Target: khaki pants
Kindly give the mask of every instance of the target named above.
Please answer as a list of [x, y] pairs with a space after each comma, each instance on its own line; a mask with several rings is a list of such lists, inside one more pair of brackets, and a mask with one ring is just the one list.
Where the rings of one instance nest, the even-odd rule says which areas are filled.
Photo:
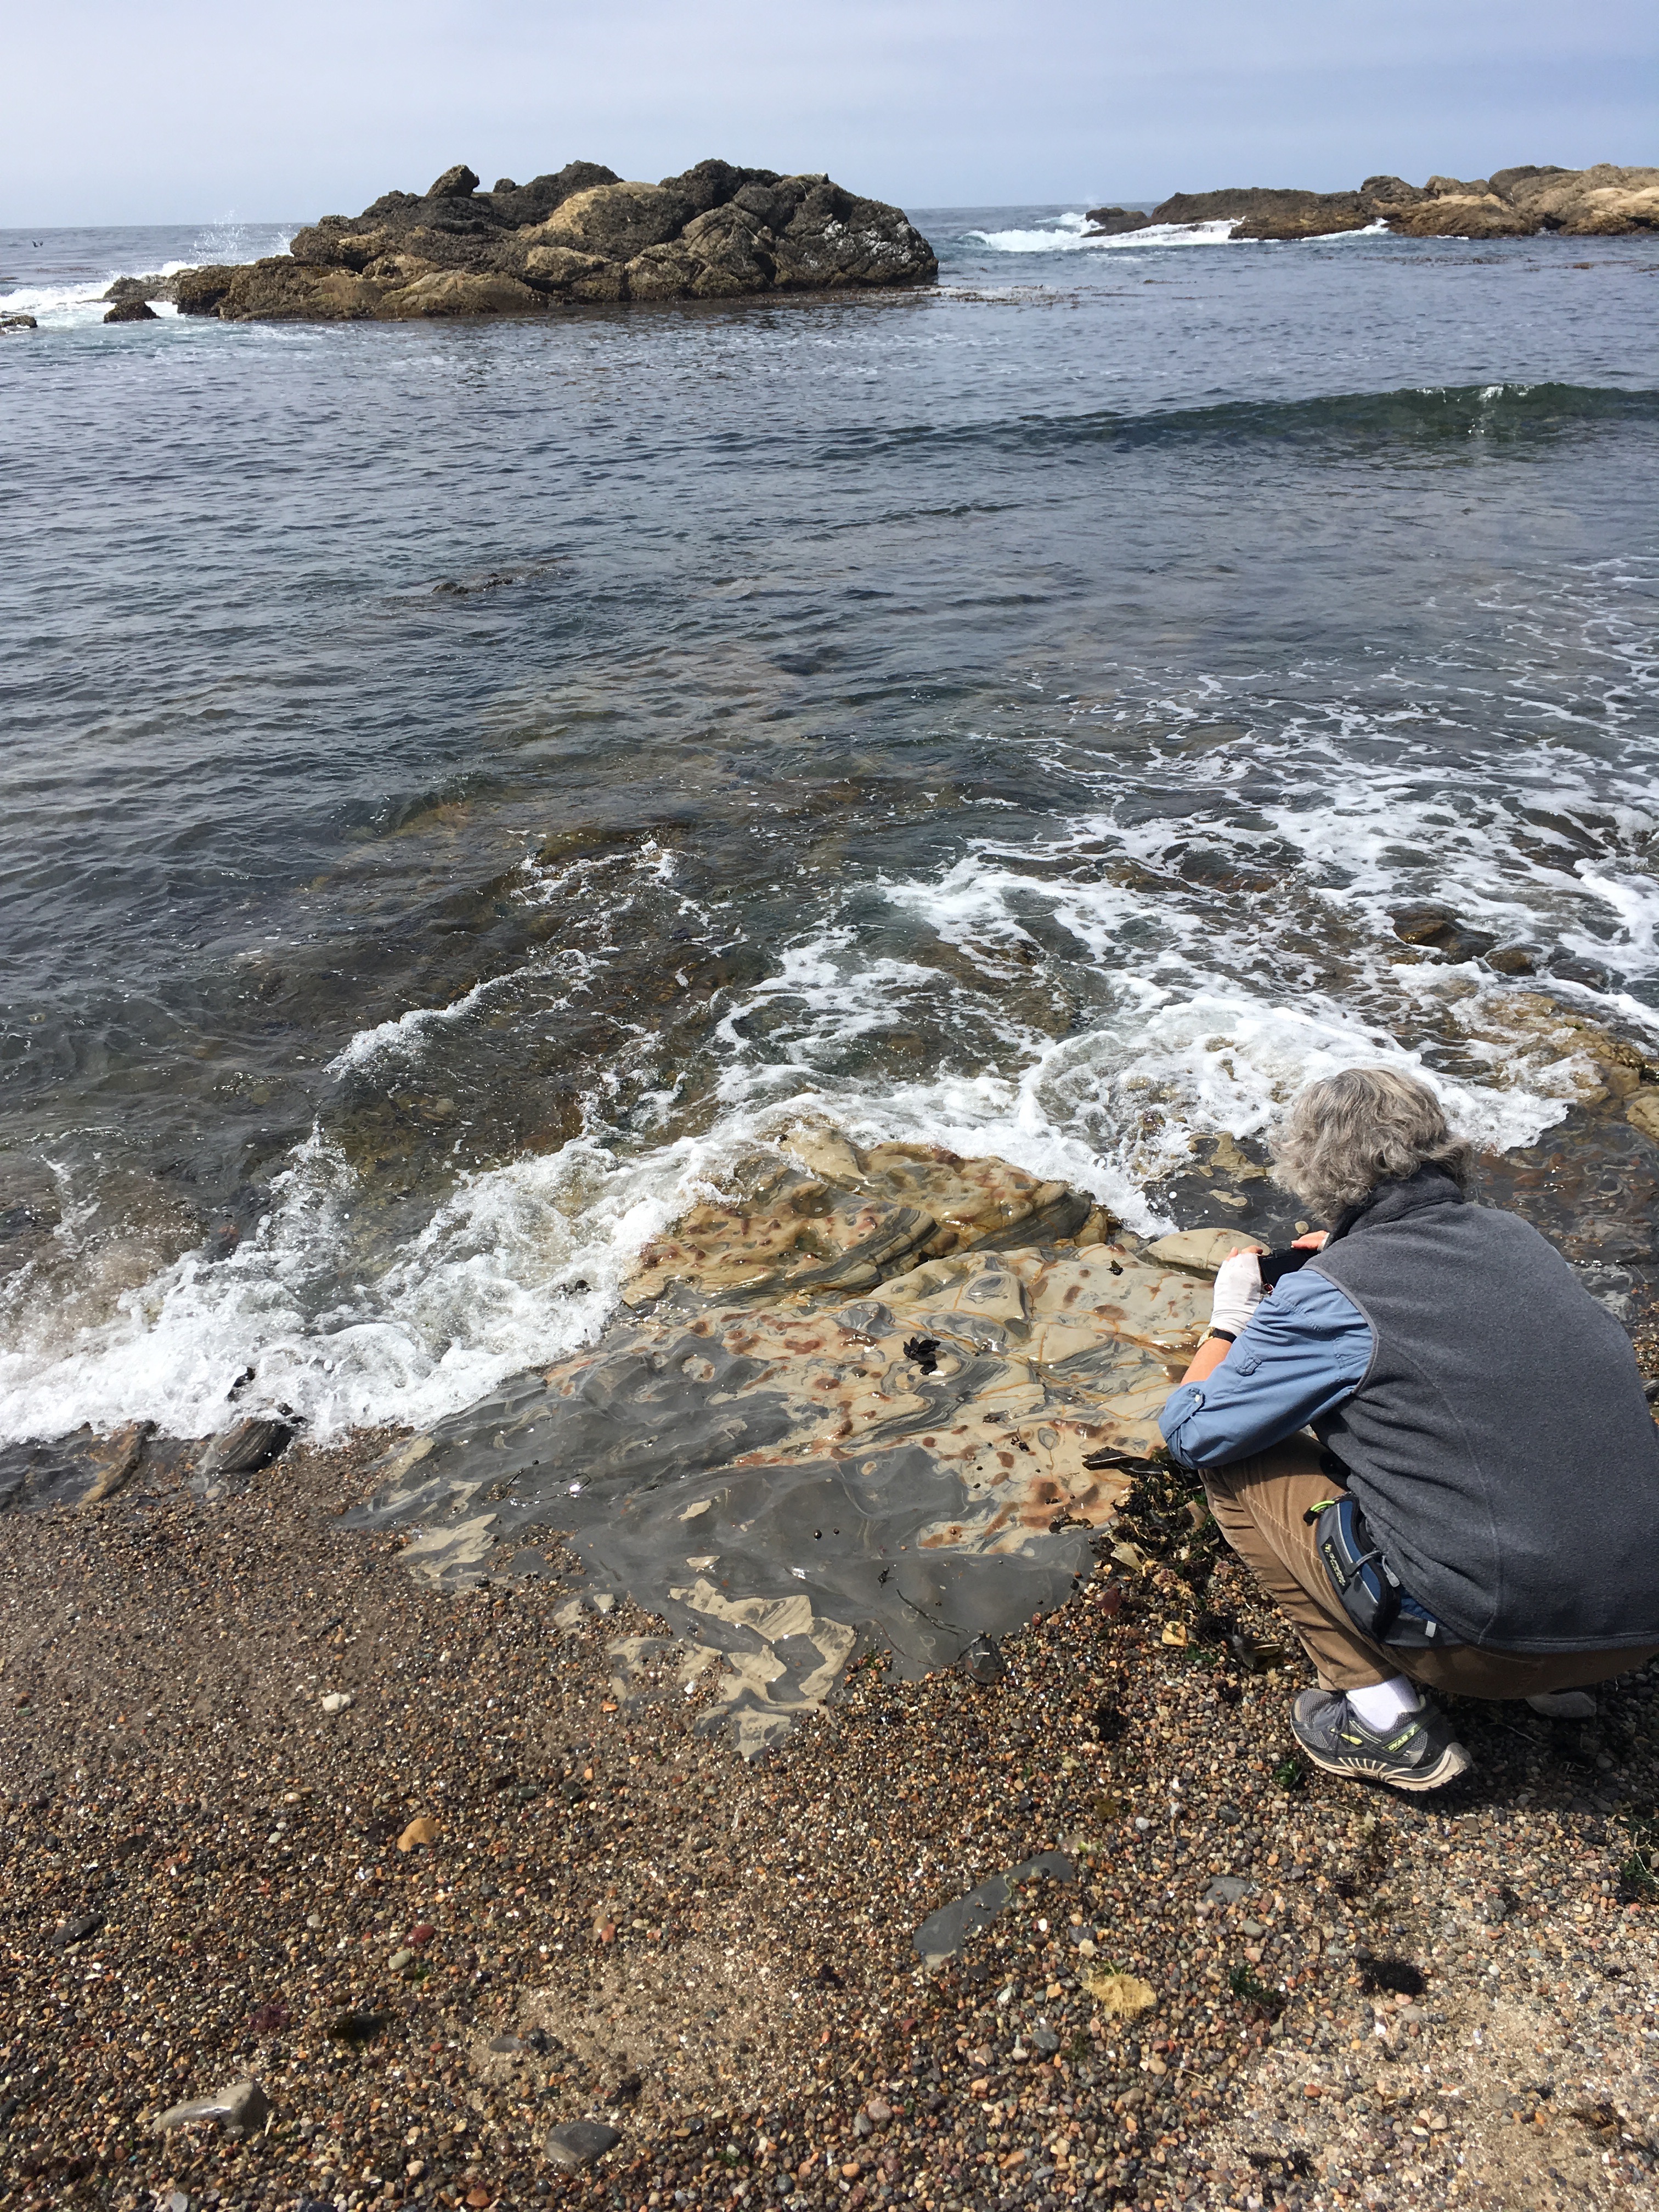
[[1373, 1644], [1355, 1628], [1327, 1573], [1304, 1512], [1314, 1502], [1343, 1494], [1321, 1468], [1320, 1448], [1306, 1438], [1294, 1438], [1257, 1457], [1203, 1473], [1210, 1506], [1224, 1534], [1296, 1630], [1325, 1688], [1345, 1691], [1375, 1685], [1401, 1673], [1427, 1686], [1474, 1698], [1511, 1699], [1589, 1685], [1638, 1668], [1659, 1650], [1659, 1645], [1566, 1654], [1513, 1654], [1476, 1646], [1396, 1650]]

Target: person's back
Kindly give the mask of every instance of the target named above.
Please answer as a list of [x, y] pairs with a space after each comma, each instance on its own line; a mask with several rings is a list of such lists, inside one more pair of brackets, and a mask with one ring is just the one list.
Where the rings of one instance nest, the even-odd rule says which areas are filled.
[[1638, 1666], [1659, 1647], [1659, 1443], [1629, 1339], [1545, 1239], [1519, 1218], [1468, 1201], [1468, 1158], [1427, 1086], [1389, 1069], [1352, 1069], [1310, 1085], [1294, 1103], [1275, 1157], [1278, 1178], [1333, 1225], [1305, 1264], [1266, 1294], [1254, 1253], [1236, 1254], [1218, 1272], [1211, 1333], [1161, 1416], [1172, 1456], [1202, 1473], [1222, 1532], [1288, 1616], [1316, 1667], [1322, 1686], [1297, 1698], [1291, 1725], [1308, 1753], [1328, 1770], [1429, 1790], [1466, 1769], [1468, 1758], [1413, 1684], [1561, 1709], [1564, 1694]]
[[1388, 1184], [1348, 1230], [1308, 1264], [1347, 1297], [1371, 1326], [1376, 1346], [1361, 1386], [1316, 1430], [1342, 1463], [1374, 1536], [1414, 1595], [1464, 1642], [1525, 1653], [1639, 1645], [1652, 1639], [1659, 1609], [1659, 1444], [1629, 1336], [1542, 1236], [1517, 1216], [1468, 1203], [1450, 1179], [1430, 1168], [1405, 1183]]

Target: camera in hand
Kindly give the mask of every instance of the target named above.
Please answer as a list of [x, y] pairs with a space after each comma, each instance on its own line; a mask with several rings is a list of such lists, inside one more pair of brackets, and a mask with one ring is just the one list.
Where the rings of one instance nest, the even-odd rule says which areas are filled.
[[1270, 1290], [1285, 1275], [1299, 1269], [1316, 1255], [1315, 1249], [1309, 1248], [1287, 1247], [1275, 1249], [1258, 1255], [1258, 1264], [1261, 1279], [1265, 1287]]

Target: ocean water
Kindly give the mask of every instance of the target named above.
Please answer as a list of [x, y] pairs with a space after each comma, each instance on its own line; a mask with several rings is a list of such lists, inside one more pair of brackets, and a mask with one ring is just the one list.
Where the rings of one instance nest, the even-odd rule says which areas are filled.
[[[1233, 244], [1220, 226], [1088, 243], [1078, 207], [913, 211], [941, 254], [936, 295], [571, 312], [535, 326], [239, 327], [179, 318], [106, 328], [97, 295], [112, 275], [273, 251], [292, 229], [0, 234], [0, 307], [41, 326], [0, 339], [5, 803], [0, 811], [0, 1440], [143, 1416], [191, 1436], [282, 1403], [330, 1437], [366, 1422], [432, 1420], [600, 1329], [639, 1243], [802, 1117], [1003, 1156], [1083, 1185], [1148, 1229], [1188, 1204], [1194, 1139], [1252, 1139], [1306, 1074], [1383, 1058], [1424, 1071], [1484, 1146], [1538, 1182], [1595, 1079], [1565, 1018], [1583, 1012], [1659, 1044], [1659, 247], [1650, 241], [1411, 242], [1366, 233], [1297, 246]], [[1652, 1148], [1620, 1122], [1585, 1185], [1640, 1261]], [[1530, 977], [1408, 948], [1393, 918], [1425, 899], [1534, 963]]]

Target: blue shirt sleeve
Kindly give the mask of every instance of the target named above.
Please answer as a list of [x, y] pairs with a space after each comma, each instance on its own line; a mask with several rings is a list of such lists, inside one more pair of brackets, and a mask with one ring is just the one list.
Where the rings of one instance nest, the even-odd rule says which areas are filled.
[[1263, 1451], [1337, 1407], [1358, 1386], [1369, 1367], [1375, 1345], [1371, 1327], [1352, 1301], [1324, 1277], [1306, 1268], [1284, 1278], [1260, 1305], [1219, 1368], [1201, 1382], [1181, 1385], [1170, 1397], [1160, 1417], [1160, 1428], [1175, 1461], [1189, 1469], [1225, 1464]]

